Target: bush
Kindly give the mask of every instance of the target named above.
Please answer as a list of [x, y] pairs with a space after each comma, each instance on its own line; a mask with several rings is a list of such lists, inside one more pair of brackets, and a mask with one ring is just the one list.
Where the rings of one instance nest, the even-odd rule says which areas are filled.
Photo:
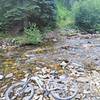
[[73, 10], [75, 18], [75, 23], [79, 28], [84, 30], [88, 32], [91, 32], [100, 31], [100, 0], [91, 0], [93, 1], [89, 0], [83, 0], [85, 1], [81, 0], [83, 1], [78, 2], [74, 5]]
[[24, 29], [26, 40], [29, 44], [39, 44], [37, 43], [41, 42], [42, 36], [39, 30], [36, 26], [37, 25], [33, 25], [28, 28], [26, 28]]
[[28, 28], [25, 28], [24, 30], [24, 34], [20, 36], [15, 37], [16, 42], [18, 45], [22, 45], [33, 44], [39, 44], [42, 40], [42, 35], [38, 28], [37, 29], [36, 25], [33, 25]]

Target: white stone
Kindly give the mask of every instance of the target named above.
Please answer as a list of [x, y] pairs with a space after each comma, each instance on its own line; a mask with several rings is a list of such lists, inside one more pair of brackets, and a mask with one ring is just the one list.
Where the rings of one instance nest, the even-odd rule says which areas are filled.
[[3, 75], [0, 75], [0, 80], [1, 80], [5, 77]]
[[100, 66], [97, 66], [96, 69], [96, 71], [100, 71]]
[[36, 95], [38, 94], [34, 95], [34, 99], [32, 100], [38, 100], [39, 98], [40, 97]]
[[41, 94], [40, 96], [39, 100], [44, 100], [42, 99], [43, 97]]
[[25, 78], [20, 81], [26, 82], [27, 80], [27, 78]]
[[65, 75], [61, 75], [60, 78], [61, 81], [66, 81], [67, 80], [67, 76]]
[[29, 87], [27, 87], [24, 92], [25, 93], [29, 93], [31, 90], [31, 88]]
[[66, 68], [67, 64], [64, 60], [60, 65], [64, 68], [65, 66]]
[[53, 42], [57, 42], [57, 39], [55, 38], [54, 37]]
[[11, 73], [5, 76], [7, 77], [4, 78], [9, 78], [13, 77], [13, 73]]
[[0, 100], [5, 100], [5, 97], [3, 97], [1, 98], [0, 96]]
[[86, 82], [89, 82], [89, 79], [86, 77], [80, 77], [76, 79], [78, 80], [76, 81], [84, 83]]

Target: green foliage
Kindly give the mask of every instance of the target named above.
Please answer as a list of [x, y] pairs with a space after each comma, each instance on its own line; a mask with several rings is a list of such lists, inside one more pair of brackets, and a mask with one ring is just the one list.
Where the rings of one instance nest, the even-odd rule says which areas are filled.
[[42, 35], [38, 28], [37, 28], [35, 24], [29, 27], [30, 28], [25, 28], [24, 30], [24, 34], [20, 36], [15, 37], [16, 43], [19, 45], [34, 44], [40, 44], [38, 43], [42, 42]]
[[72, 7], [76, 1], [80, 1], [78, 0], [62, 0], [64, 6], [69, 10], [71, 10]]
[[1, 0], [0, 3], [0, 30], [4, 30], [5, 31], [7, 27], [8, 27], [13, 23], [15, 23], [13, 22], [18, 20], [14, 19], [18, 17], [21, 21], [21, 18], [19, 17], [22, 17], [23, 13], [21, 16], [21, 11], [17, 9], [19, 8], [17, 7], [21, 7], [17, 5], [17, 0], [16, 1], [12, 0], [6, 0], [8, 1], [4, 0]]
[[9, 31], [13, 29], [17, 29], [18, 30], [19, 28], [19, 31], [24, 29], [24, 27], [26, 27], [33, 23], [35, 23], [41, 28], [42, 26], [42, 28], [47, 26], [51, 26], [54, 27], [56, 23], [56, 6], [54, 0], [0, 0], [0, 30], [3, 31]]
[[63, 27], [68, 27], [72, 26], [74, 22], [73, 17], [71, 11], [68, 10], [63, 4], [62, 0], [56, 0], [57, 6], [57, 25], [62, 28]]
[[75, 22], [77, 26], [81, 29], [82, 29], [88, 32], [100, 31], [100, 0], [92, 0], [94, 1], [88, 0], [83, 0], [85, 1], [81, 1], [75, 4], [73, 8], [73, 12], [75, 17]]
[[36, 26], [37, 25], [32, 25], [31, 27], [27, 28], [25, 28], [24, 33], [25, 31], [25, 36], [28, 42], [29, 43], [33, 44], [37, 44], [37, 43], [41, 42], [42, 37], [41, 39], [42, 36], [40, 32]]

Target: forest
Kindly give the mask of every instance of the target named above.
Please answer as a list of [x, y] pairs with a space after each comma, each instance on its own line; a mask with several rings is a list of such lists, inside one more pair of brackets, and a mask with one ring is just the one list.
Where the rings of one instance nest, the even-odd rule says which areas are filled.
[[100, 0], [0, 0], [0, 100], [100, 100]]

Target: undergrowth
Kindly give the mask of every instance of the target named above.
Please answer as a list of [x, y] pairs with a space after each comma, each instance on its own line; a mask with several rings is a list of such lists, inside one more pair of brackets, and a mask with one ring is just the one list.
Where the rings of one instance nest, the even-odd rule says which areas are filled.
[[43, 33], [42, 35], [40, 31], [36, 26], [37, 25], [33, 25], [28, 28], [24, 28], [24, 30], [23, 34], [18, 35], [14, 36], [16, 35], [12, 35], [7, 33], [0, 32], [0, 39], [1, 41], [6, 39], [11, 40], [13, 40], [14, 39], [16, 44], [20, 45], [33, 44], [38, 44], [42, 42]]
[[37, 25], [33, 25], [28, 28], [25, 28], [24, 30], [24, 34], [21, 36], [16, 38], [17, 42], [17, 43], [22, 45], [23, 44], [37, 44], [41, 42], [42, 40], [42, 35], [40, 31], [36, 26]]
[[57, 26], [61, 28], [68, 27], [69, 28], [74, 26], [74, 20], [72, 12], [65, 7], [64, 6], [62, 2], [58, 0], [56, 1], [57, 5]]

